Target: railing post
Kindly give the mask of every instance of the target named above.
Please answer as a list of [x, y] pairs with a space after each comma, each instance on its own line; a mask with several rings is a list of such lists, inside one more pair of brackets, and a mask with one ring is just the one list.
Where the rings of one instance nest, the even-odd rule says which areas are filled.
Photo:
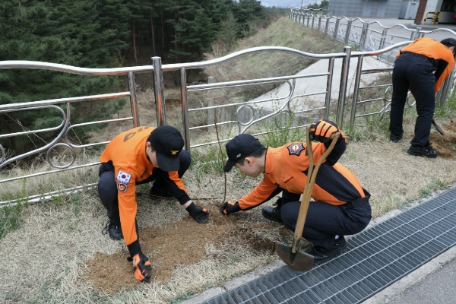
[[361, 36], [360, 43], [360, 50], [364, 51], [365, 49], [365, 44], [367, 37], [368, 28], [369, 24], [366, 22], [364, 23], [363, 24]]
[[165, 125], [166, 122], [165, 113], [164, 86], [163, 81], [163, 75], [161, 61], [161, 57], [153, 56], [152, 59], [152, 64], [154, 69], [153, 74], [154, 72], [154, 92], [156, 105], [157, 121], [157, 126]]
[[343, 59], [341, 71], [341, 79], [339, 91], [339, 95], [337, 109], [337, 117], [336, 122], [341, 130], [343, 126], [343, 120], [345, 101], [347, 88], [348, 78], [348, 74], [350, 62], [351, 51], [351, 47], [349, 46], [345, 46], [344, 48], [345, 56]]
[[136, 127], [140, 126], [140, 122], [138, 112], [137, 102], [135, 86], [135, 78], [134, 74], [131, 70], [128, 74], [128, 81], [130, 94], [130, 98], [132, 115], [134, 123], [134, 127]]
[[333, 82], [334, 69], [335, 57], [331, 57], [330, 59], [329, 57], [328, 68], [328, 74], [326, 88], [325, 108], [324, 115], [324, 119], [328, 119], [329, 118], [329, 114], [331, 102], [332, 80]]
[[315, 19], [315, 15], [312, 15], [312, 28], [314, 28]]
[[410, 40], [413, 41], [418, 38], [420, 33], [421, 27], [417, 27], [415, 31], [411, 33], [411, 37]]
[[328, 34], [329, 22], [330, 18], [328, 17], [326, 17], [325, 33], [326, 37]]
[[345, 38], [345, 44], [348, 44], [349, 42], [349, 37], [351, 29], [352, 22], [351, 18], [347, 23], [346, 33]]
[[385, 44], [387, 34], [388, 30], [387, 28], [384, 28], [382, 32], [382, 36], [381, 37], [379, 49], [383, 49]]
[[359, 90], [362, 67], [364, 56], [360, 56], [359, 58], [358, 56], [358, 61], [356, 70], [355, 81], [353, 92], [353, 99], [351, 108], [350, 123], [350, 128], [353, 128], [356, 114], [358, 98], [358, 94]]
[[308, 13], [306, 14], [307, 16], [307, 27], [309, 27], [310, 23], [310, 17]]
[[187, 85], [186, 70], [184, 67], [180, 69], [181, 101], [181, 105], [183, 121], [183, 129], [185, 144], [185, 150], [189, 152], [190, 152], [190, 138], [189, 133], [188, 112], [187, 91]]
[[321, 31], [321, 23], [322, 15], [319, 15], [318, 22], [318, 30]]
[[339, 29], [340, 19], [338, 18], [336, 18], [336, 23], [333, 36], [333, 39], [337, 40], [337, 34]]
[[438, 107], [444, 106], [448, 97], [450, 89], [451, 83], [453, 83], [454, 76], [452, 72], [448, 78], [444, 81], [440, 91], [438, 93], [436, 97], [436, 102]]

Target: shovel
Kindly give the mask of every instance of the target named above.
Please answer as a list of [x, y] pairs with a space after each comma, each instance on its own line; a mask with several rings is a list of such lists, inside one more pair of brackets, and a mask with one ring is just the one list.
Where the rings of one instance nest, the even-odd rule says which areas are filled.
[[432, 123], [438, 132], [442, 135], [444, 135], [443, 129], [438, 125], [434, 119], [433, 117], [432, 119]]
[[310, 271], [313, 267], [314, 257], [304, 252], [298, 252], [297, 247], [301, 239], [309, 206], [313, 186], [319, 169], [322, 163], [333, 149], [340, 135], [339, 131], [331, 136], [332, 142], [315, 166], [314, 165], [312, 146], [310, 138], [310, 124], [306, 128], [306, 135], [307, 151], [309, 159], [309, 165], [306, 183], [302, 197], [297, 222], [295, 229], [293, 247], [290, 247], [282, 243], [275, 242], [275, 250], [279, 257], [292, 269], [300, 271]]

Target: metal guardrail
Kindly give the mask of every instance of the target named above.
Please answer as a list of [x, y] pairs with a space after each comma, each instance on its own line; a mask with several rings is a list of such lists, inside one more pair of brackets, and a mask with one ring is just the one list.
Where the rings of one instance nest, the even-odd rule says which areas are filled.
[[[363, 58], [371, 56], [379, 56], [409, 43], [409, 41], [400, 43], [375, 51], [353, 52], [350, 47], [345, 47], [343, 52], [326, 54], [315, 54], [284, 47], [272, 46], [256, 47], [229, 54], [220, 58], [198, 62], [162, 65], [160, 57], [153, 57], [151, 65], [118, 68], [100, 69], [83, 68], [53, 63], [25, 61], [0, 61], [0, 69], [41, 69], [83, 75], [127, 75], [129, 91], [106, 94], [35, 101], [22, 103], [4, 104], [0, 101], [0, 114], [21, 111], [34, 111], [45, 108], [56, 109], [62, 118], [62, 122], [51, 129], [27, 130], [20, 132], [5, 134], [0, 133], [0, 138], [7, 138], [57, 130], [58, 135], [43, 146], [22, 154], [9, 153], [10, 147], [0, 147], [0, 184], [19, 182], [45, 175], [71, 170], [88, 168], [99, 164], [80, 161], [75, 164], [76, 154], [74, 150], [105, 145], [106, 141], [77, 144], [68, 139], [68, 132], [78, 127], [101, 124], [107, 124], [132, 121], [132, 127], [140, 126], [136, 93], [135, 74], [153, 73], [155, 104], [150, 105], [155, 108], [157, 125], [166, 124], [167, 113], [165, 107], [163, 73], [175, 71], [180, 71], [180, 86], [183, 134], [187, 150], [219, 143], [215, 137], [205, 137], [198, 143], [198, 137], [189, 133], [204, 130], [213, 130], [216, 125], [226, 129], [225, 136], [220, 138], [220, 142], [226, 142], [235, 134], [243, 133], [247, 131], [254, 135], [259, 135], [277, 131], [283, 128], [280, 124], [281, 116], [308, 119], [319, 117], [335, 117], [337, 123], [342, 127], [346, 116], [348, 72], [352, 60], [358, 60], [355, 89], [362, 89], [359, 82], [363, 74], [385, 72], [381, 70], [362, 71]], [[313, 73], [244, 80], [239, 80], [193, 85], [187, 84], [187, 70], [200, 69], [213, 65], [227, 62], [238, 57], [262, 52], [285, 52], [299, 56], [328, 61], [326, 70]], [[71, 104], [86, 101], [97, 101], [129, 97], [132, 116], [76, 124], [71, 121]], [[286, 95], [252, 100], [231, 101], [221, 104], [201, 104], [188, 95], [204, 92], [263, 85], [272, 83], [287, 86]], [[35, 172], [28, 174], [8, 174], [6, 167], [20, 160], [45, 152], [47, 162], [57, 170]], [[311, 87], [303, 94], [295, 94], [297, 81], [316, 77], [325, 77], [325, 87], [324, 91], [313, 91]], [[342, 60], [341, 79], [339, 86], [339, 95], [334, 99], [331, 95], [333, 83], [335, 59]], [[86, 185], [78, 186], [39, 194], [28, 194], [28, 202], [37, 202], [57, 193], [69, 193]], [[70, 156], [65, 158], [66, 163], [57, 165], [49, 155], [62, 149], [69, 151]], [[355, 97], [351, 104], [350, 125], [353, 125], [356, 115], [356, 105], [362, 102]], [[261, 123], [271, 119], [275, 122], [275, 130], [261, 130]], [[4, 199], [0, 191], [0, 207], [17, 203], [17, 199]], [[304, 128], [307, 122], [296, 118], [292, 128]], [[216, 111], [225, 113], [218, 122], [210, 120], [216, 116]], [[319, 103], [309, 102], [318, 95], [325, 101]], [[65, 111], [58, 105], [64, 105]], [[201, 123], [203, 116], [205, 121]]]
[[[425, 30], [418, 26], [415, 28], [409, 28], [402, 24], [396, 24], [389, 26], [382, 25], [379, 21], [369, 21], [358, 18], [339, 17], [327, 15], [328, 10], [296, 8], [291, 10], [290, 15], [291, 19], [303, 25], [317, 30], [334, 39], [355, 47], [363, 51], [377, 50], [384, 49], [402, 42], [409, 43], [420, 37], [429, 37], [439, 39], [435, 36], [445, 34], [446, 39], [448, 35], [456, 37], [456, 32], [447, 28], [438, 28], [431, 30]], [[391, 102], [387, 97], [392, 84], [375, 86], [360, 86], [359, 77], [364, 74], [372, 73], [391, 72], [392, 68], [374, 71], [370, 70], [362, 71], [362, 60], [358, 62], [353, 100], [350, 118], [350, 126], [354, 126], [354, 121], [356, 117], [360, 117], [378, 114], [382, 117], [387, 112]], [[453, 71], [452, 75], [444, 81], [443, 85], [436, 95], [436, 102], [438, 106], [444, 106], [446, 100], [454, 88], [455, 84], [455, 76]], [[362, 89], [385, 87], [384, 96], [373, 100], [359, 100], [359, 93]], [[384, 102], [384, 107], [379, 111], [370, 113], [356, 114], [357, 109], [357, 105], [380, 100]], [[382, 52], [377, 59], [393, 64], [397, 51], [394, 47], [395, 52]], [[414, 102], [409, 104], [409, 107], [414, 107]]]

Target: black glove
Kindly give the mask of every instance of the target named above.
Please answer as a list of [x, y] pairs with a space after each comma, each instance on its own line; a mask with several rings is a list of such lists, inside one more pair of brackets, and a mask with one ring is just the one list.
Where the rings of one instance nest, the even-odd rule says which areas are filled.
[[313, 122], [310, 127], [310, 139], [313, 140], [319, 141], [324, 143], [329, 141], [332, 134], [333, 134], [340, 131], [336, 124], [334, 122], [330, 121], [320, 120], [316, 120], [318, 121]]
[[227, 215], [231, 213], [234, 213], [240, 211], [241, 209], [239, 206], [238, 202], [237, 202], [228, 201], [223, 204], [221, 209], [220, 210], [222, 214]]
[[208, 221], [209, 217], [209, 213], [206, 208], [201, 207], [197, 206], [192, 202], [186, 209], [192, 217], [197, 223], [205, 223]]
[[142, 282], [149, 282], [149, 281], [151, 277], [150, 272], [152, 269], [150, 261], [144, 254], [140, 253], [139, 253], [132, 257], [127, 260], [132, 260], [133, 264], [133, 269], [136, 279]]

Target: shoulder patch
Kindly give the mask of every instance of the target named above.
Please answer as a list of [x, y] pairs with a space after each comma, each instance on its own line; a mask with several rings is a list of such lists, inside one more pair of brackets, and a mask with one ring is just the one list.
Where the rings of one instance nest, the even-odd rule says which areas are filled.
[[126, 184], [117, 184], [118, 191], [121, 192], [126, 192], [128, 188]]
[[119, 171], [117, 175], [116, 180], [121, 184], [128, 184], [130, 180], [132, 175], [128, 173], [124, 172], [120, 170]]
[[295, 155], [299, 156], [301, 153], [301, 152], [305, 150], [305, 149], [302, 143], [293, 143], [288, 146], [287, 145], [288, 152], [289, 150], [289, 155]]

